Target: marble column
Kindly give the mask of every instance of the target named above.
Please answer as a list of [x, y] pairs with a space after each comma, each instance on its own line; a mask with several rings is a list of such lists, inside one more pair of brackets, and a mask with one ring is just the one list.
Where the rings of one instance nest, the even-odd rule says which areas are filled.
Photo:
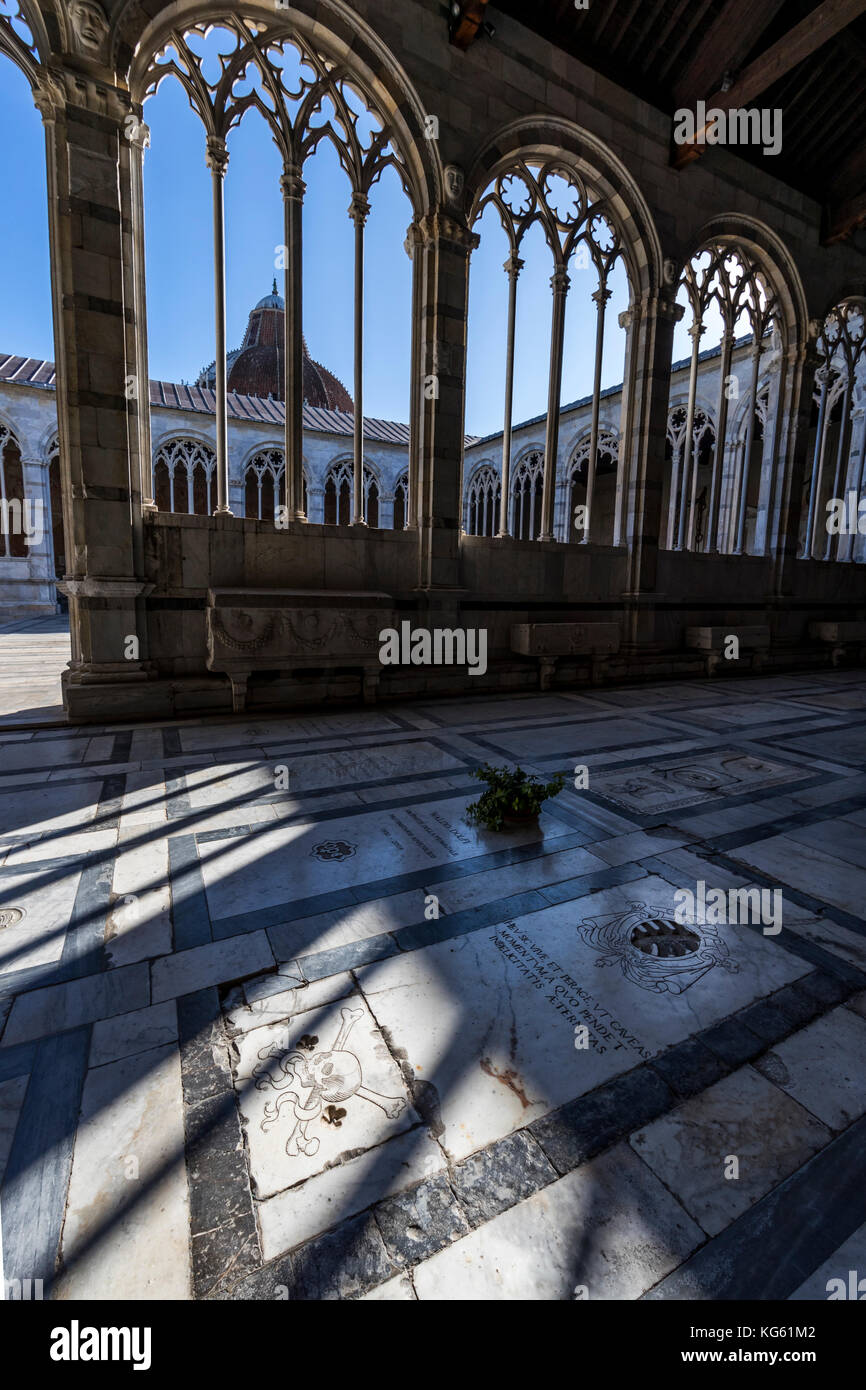
[[597, 459], [601, 384], [606, 307], [612, 292], [601, 286], [592, 296], [597, 308], [594, 376], [591, 412], [590, 440], [587, 467], [586, 495], [587, 523], [582, 536], [583, 543], [589, 543], [592, 537], [593, 498]]
[[363, 365], [364, 271], [364, 229], [370, 209], [369, 200], [362, 194], [354, 192], [349, 211], [355, 230], [354, 265], [354, 406], [353, 429], [353, 500], [351, 521], [353, 525], [366, 525], [363, 470], [364, 464]]
[[417, 529], [418, 466], [421, 443], [421, 417], [424, 386], [424, 379], [421, 367], [422, 360], [421, 305], [422, 301], [423, 279], [424, 240], [418, 223], [414, 221], [408, 228], [404, 248], [412, 263], [411, 326], [408, 485], [408, 496], [406, 500], [406, 529]]
[[705, 549], [713, 554], [719, 550], [719, 524], [727, 440], [728, 412], [729, 404], [728, 383], [734, 339], [733, 330], [726, 328], [723, 332], [720, 345], [720, 375], [715, 427], [715, 444], [713, 457], [710, 499]]
[[224, 183], [229, 157], [225, 140], [217, 136], [208, 136], [206, 161], [212, 175], [213, 209], [215, 336], [216, 356], [215, 369], [216, 468], [217, 478], [217, 497], [216, 514], [230, 514], [228, 503], [228, 436], [225, 253]]
[[498, 534], [503, 538], [509, 534], [508, 526], [512, 432], [515, 337], [517, 286], [519, 274], [525, 262], [512, 253], [503, 265], [508, 277], [508, 293], [505, 390], [501, 479], [501, 496]]
[[550, 541], [554, 539], [553, 513], [558, 459], [560, 416], [560, 404], [565, 318], [565, 306], [570, 280], [565, 267], [557, 267], [551, 278], [552, 306], [548, 399], [547, 414], [540, 533], [539, 540]]
[[[692, 495], [694, 488], [692, 476], [694, 449], [694, 424], [696, 409], [697, 378], [701, 336], [705, 330], [702, 322], [696, 321], [688, 331], [692, 341], [692, 349], [682, 471], [679, 488], [679, 517], [677, 531], [676, 550], [684, 549], [691, 533]], [[694, 466], [695, 474], [697, 465], [695, 459]]]
[[288, 519], [296, 521], [304, 521], [303, 496], [303, 295], [302, 237], [304, 184], [301, 167], [287, 163], [281, 179], [284, 210], [284, 230], [286, 254], [284, 297], [285, 315], [284, 371], [286, 488], [286, 504]]

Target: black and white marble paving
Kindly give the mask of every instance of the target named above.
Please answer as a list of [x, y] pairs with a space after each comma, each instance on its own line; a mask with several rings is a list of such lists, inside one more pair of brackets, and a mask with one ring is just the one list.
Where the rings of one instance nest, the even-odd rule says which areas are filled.
[[[53, 1298], [465, 1300], [824, 1297], [835, 1268], [863, 1263], [866, 1009], [866, 673], [822, 671], [819, 676], [736, 678], [351, 710], [104, 728], [0, 727], [0, 1200], [5, 1278], [43, 1278]], [[586, 763], [590, 782], [547, 803], [539, 823], [494, 833], [466, 824], [466, 805], [482, 790], [469, 773], [482, 762], [515, 762], [546, 777]], [[783, 924], [687, 921], [661, 954], [646, 935], [672, 919], [676, 893], [706, 887], [779, 890]]]

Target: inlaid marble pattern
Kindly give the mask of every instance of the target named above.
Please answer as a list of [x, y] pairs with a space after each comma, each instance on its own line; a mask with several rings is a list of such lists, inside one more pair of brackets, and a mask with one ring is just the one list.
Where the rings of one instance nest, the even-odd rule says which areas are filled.
[[724, 797], [744, 795], [801, 779], [804, 772], [796, 767], [729, 748], [704, 754], [666, 760], [661, 764], [652, 762], [621, 772], [603, 773], [592, 781], [593, 789], [608, 800], [640, 814], [667, 812]]
[[[861, 1081], [866, 979], [866, 782], [862, 744], [866, 674], [849, 670], [810, 676], [707, 680], [366, 709], [88, 729], [0, 728], [0, 1163], [5, 1277], [42, 1277], [55, 1298], [397, 1299], [553, 1299], [679, 1297], [699, 1259], [756, 1296], [752, 1233], [766, 1203], [785, 1202], [789, 1183], [815, 1219], [796, 1247], [773, 1235], [772, 1297], [799, 1296], [866, 1220], [854, 1193], [840, 1215], [836, 1197], [863, 1159], [866, 1094]], [[469, 775], [483, 761], [570, 773], [567, 789], [532, 823], [492, 832], [466, 823], [466, 805], [483, 790]], [[674, 917], [677, 894], [698, 887], [779, 889], [782, 928]], [[748, 1168], [741, 1185], [726, 1181], [717, 1156], [739, 1151]], [[589, 787], [572, 784], [575, 763], [589, 766]]]

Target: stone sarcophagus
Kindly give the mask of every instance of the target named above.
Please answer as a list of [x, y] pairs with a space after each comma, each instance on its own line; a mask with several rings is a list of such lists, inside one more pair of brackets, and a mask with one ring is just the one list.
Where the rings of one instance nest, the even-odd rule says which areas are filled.
[[540, 687], [544, 690], [550, 688], [557, 659], [572, 656], [585, 656], [592, 659], [592, 676], [594, 683], [601, 673], [599, 659], [617, 654], [620, 644], [620, 626], [618, 622], [541, 622], [515, 625], [511, 626], [510, 641], [512, 652], [538, 658]]
[[369, 591], [332, 591], [241, 589], [213, 589], [208, 592], [207, 622], [208, 670], [226, 674], [231, 681], [234, 711], [241, 712], [245, 709], [248, 680], [257, 671], [287, 671], [310, 669], [357, 668], [363, 672], [364, 701], [374, 703], [381, 666], [379, 659], [380, 631], [395, 626], [396, 616], [391, 595]]

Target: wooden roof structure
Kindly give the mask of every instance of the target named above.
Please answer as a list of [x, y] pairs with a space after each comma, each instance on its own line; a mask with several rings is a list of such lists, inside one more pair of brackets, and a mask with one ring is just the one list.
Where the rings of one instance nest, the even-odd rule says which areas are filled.
[[[783, 110], [783, 142], [780, 154], [765, 157], [760, 148], [736, 146], [736, 154], [769, 169], [773, 174], [824, 205], [823, 241], [829, 243], [846, 238], [866, 221], [866, 137], [864, 133], [864, 94], [866, 90], [866, 0], [607, 0], [580, 8], [571, 0], [451, 0], [450, 21], [451, 41], [464, 50], [494, 29], [497, 11], [517, 20], [595, 70], [670, 115], [703, 101], [708, 108], [765, 108]], [[672, 138], [672, 163], [682, 169], [703, 153], [703, 145], [675, 146]]]

